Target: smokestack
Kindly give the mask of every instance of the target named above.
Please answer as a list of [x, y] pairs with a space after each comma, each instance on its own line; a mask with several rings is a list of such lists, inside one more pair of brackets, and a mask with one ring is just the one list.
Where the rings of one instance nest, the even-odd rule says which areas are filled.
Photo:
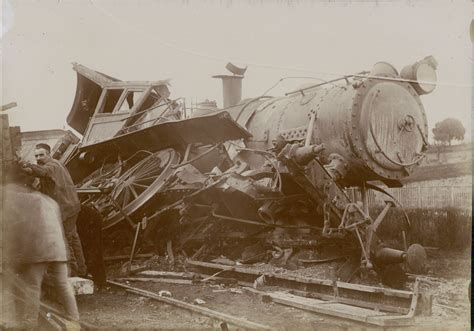
[[223, 108], [231, 107], [237, 105], [241, 101], [242, 95], [242, 79], [244, 78], [244, 74], [247, 68], [241, 68], [237, 67], [229, 62], [225, 67], [234, 75], [221, 75], [211, 76], [214, 78], [218, 78], [222, 79], [223, 87]]

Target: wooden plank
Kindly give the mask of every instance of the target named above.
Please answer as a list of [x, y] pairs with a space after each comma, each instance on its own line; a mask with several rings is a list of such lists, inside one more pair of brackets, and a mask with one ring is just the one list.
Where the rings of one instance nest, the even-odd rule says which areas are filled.
[[[390, 289], [349, 283], [337, 281], [336, 283], [338, 288], [352, 290], [369, 293], [380, 293], [389, 296], [404, 298], [411, 298], [413, 292], [407, 291]], [[286, 280], [309, 284], [314, 284], [333, 287], [333, 282], [329, 280], [285, 275], [278, 275], [271, 273], [263, 273], [267, 277], [273, 277], [273, 278]], [[249, 274], [260, 275], [262, 274], [261, 272], [236, 266], [228, 266], [205, 262], [188, 260], [187, 263], [192, 265], [238, 272]]]
[[270, 298], [273, 302], [296, 308], [321, 314], [362, 322], [379, 326], [393, 326], [410, 325], [414, 323], [414, 318], [410, 315], [390, 315], [387, 313], [379, 312], [367, 309], [334, 302], [328, 302], [323, 300], [303, 298], [286, 293], [278, 292], [265, 292], [253, 289], [254, 288], [244, 288], [246, 291], [260, 295], [264, 297]]
[[193, 305], [182, 301], [167, 297], [162, 297], [155, 293], [148, 291], [132, 287], [119, 283], [112, 281], [108, 281], [108, 283], [126, 289], [130, 292], [147, 297], [172, 305], [195, 312], [211, 318], [219, 320], [241, 327], [251, 329], [255, 329], [272, 330], [269, 326], [249, 321], [245, 319], [226, 314], [203, 307]]
[[375, 325], [387, 327], [392, 326], [390, 327], [403, 326], [408, 326], [416, 324], [416, 320], [414, 317], [407, 315], [402, 315], [400, 316], [388, 316], [380, 317], [372, 316], [374, 317], [369, 317], [366, 322], [371, 324], [375, 324]]
[[260, 276], [262, 273], [258, 271], [249, 269], [241, 268], [240, 267], [223, 265], [208, 262], [194, 261], [189, 260], [185, 263], [196, 266], [201, 266], [207, 268], [219, 269], [229, 271], [234, 271], [253, 275]]
[[183, 272], [163, 271], [150, 270], [146, 270], [138, 273], [139, 276], [152, 277], [175, 278], [173, 279], [192, 279], [194, 275], [194, 273], [187, 272]]
[[360, 291], [371, 293], [383, 293], [384, 295], [405, 298], [411, 298], [413, 292], [386, 288], [369, 286], [365, 285], [356, 284], [340, 282], [338, 280], [337, 284], [337, 288], [342, 288]]
[[[242, 286], [249, 287], [253, 286], [253, 283], [251, 282], [240, 281], [234, 278], [231, 278], [223, 277], [216, 276], [211, 279], [205, 282], [213, 282], [226, 285], [232, 285], [237, 284]], [[202, 277], [201, 282], [202, 282], [202, 279], [207, 279], [209, 275], [205, 274], [195, 273], [197, 275], [201, 277]]]
[[316, 293], [304, 291], [294, 290], [290, 290], [289, 293], [305, 297], [326, 300], [331, 300], [337, 302], [346, 304], [380, 311], [384, 311], [402, 314], [406, 314], [409, 312], [409, 308], [405, 308], [388, 305], [383, 304], [379, 303], [375, 303], [359, 300], [341, 297], [337, 297], [330, 295]]
[[[337, 281], [336, 284], [339, 289], [344, 289], [353, 290], [361, 292], [372, 293], [380, 293], [389, 296], [404, 298], [411, 298], [412, 292], [408, 291], [398, 290], [379, 287], [368, 286], [366, 285], [355, 284]], [[283, 275], [266, 274], [265, 276], [275, 277], [279, 279], [282, 279], [294, 281], [302, 283], [324, 285], [333, 287], [333, 282], [329, 280], [316, 279], [312, 278], [300, 277], [295, 276]]]
[[135, 277], [132, 277], [128, 278], [118, 278], [115, 280], [126, 281], [147, 282], [161, 283], [178, 284], [189, 285], [193, 284], [193, 280], [181, 279], [177, 279], [157, 278]]
[[317, 279], [312, 278], [302, 277], [287, 275], [278, 275], [271, 273], [267, 274], [264, 276], [273, 277], [278, 279], [282, 279], [301, 283], [310, 284], [314, 284], [333, 287], [333, 282], [329, 280]]

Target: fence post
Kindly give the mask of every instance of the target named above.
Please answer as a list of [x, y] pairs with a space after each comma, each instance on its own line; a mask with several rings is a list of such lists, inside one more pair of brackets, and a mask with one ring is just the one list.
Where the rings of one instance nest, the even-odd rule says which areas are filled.
[[416, 207], [420, 208], [423, 208], [423, 198], [421, 194], [421, 188], [422, 187], [418, 186], [418, 199], [416, 199], [418, 202], [418, 206]]
[[450, 203], [449, 207], [454, 207], [454, 192], [453, 187], [450, 187]]

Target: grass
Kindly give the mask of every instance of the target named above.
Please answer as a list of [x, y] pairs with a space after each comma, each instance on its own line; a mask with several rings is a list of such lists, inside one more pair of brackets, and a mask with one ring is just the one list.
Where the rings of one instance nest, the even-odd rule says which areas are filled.
[[472, 175], [472, 162], [469, 161], [467, 162], [448, 164], [440, 164], [424, 166], [419, 167], [415, 169], [411, 175], [407, 178], [402, 180], [403, 183], [410, 183], [414, 182], [434, 180], [452, 178], [464, 176]]

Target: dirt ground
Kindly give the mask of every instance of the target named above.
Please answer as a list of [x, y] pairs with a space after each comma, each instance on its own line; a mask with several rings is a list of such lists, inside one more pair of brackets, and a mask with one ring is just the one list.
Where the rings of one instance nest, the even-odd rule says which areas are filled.
[[[128, 285], [157, 293], [162, 290], [170, 291], [173, 298], [191, 303], [198, 299], [204, 300], [202, 306], [254, 322], [267, 325], [276, 330], [374, 330], [378, 328], [342, 319], [338, 319], [272, 303], [265, 303], [256, 295], [240, 290], [237, 285], [227, 286], [216, 284], [172, 284], [141, 282], [129, 282]], [[114, 286], [90, 295], [82, 295], [77, 297], [82, 319], [103, 329], [151, 330], [220, 329], [220, 322], [189, 311], [130, 293]], [[407, 330], [470, 330], [470, 303], [468, 299], [468, 288], [470, 277], [470, 252], [445, 252], [435, 251], [430, 253], [429, 267], [421, 289], [433, 295], [432, 315], [428, 317], [417, 317], [413, 327], [403, 328]], [[146, 265], [155, 270], [171, 270], [164, 259], [155, 258], [147, 261], [142, 260], [141, 266]], [[120, 263], [109, 267], [109, 278], [119, 275]], [[230, 329], [237, 329], [233, 326], [229, 325]]]

